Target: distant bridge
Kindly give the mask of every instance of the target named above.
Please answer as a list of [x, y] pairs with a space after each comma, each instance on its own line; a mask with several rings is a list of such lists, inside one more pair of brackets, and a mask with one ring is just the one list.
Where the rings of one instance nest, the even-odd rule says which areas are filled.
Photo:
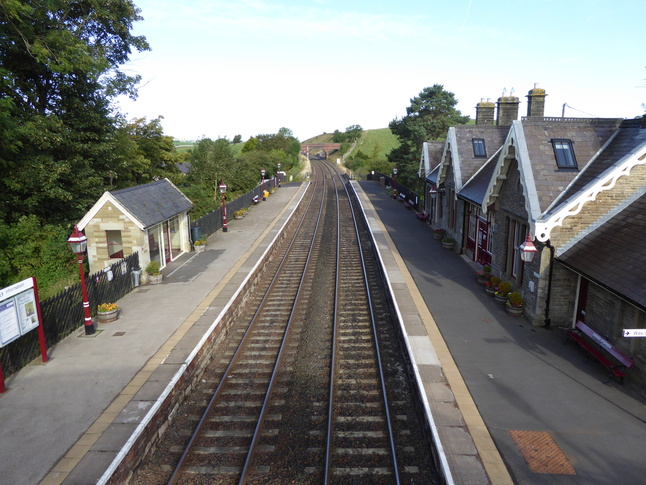
[[341, 143], [324, 143], [318, 144], [302, 143], [301, 146], [301, 153], [302, 153], [309, 157], [309, 151], [315, 151], [322, 150], [325, 154], [326, 159], [332, 150], [341, 150]]

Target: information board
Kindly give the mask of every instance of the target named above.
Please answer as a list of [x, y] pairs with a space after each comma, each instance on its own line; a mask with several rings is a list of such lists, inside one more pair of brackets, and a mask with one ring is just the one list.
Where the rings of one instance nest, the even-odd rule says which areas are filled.
[[36, 299], [33, 287], [33, 278], [29, 278], [6, 288], [0, 290], [0, 347], [4, 346], [21, 336], [38, 327], [39, 323], [36, 304]]

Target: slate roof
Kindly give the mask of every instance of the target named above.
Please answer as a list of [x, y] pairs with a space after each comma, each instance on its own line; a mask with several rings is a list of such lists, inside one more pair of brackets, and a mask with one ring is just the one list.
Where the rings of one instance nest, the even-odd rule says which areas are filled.
[[643, 195], [614, 217], [586, 236], [557, 259], [581, 274], [646, 310], [646, 282], [643, 271], [646, 266], [646, 195]]
[[496, 166], [500, 152], [499, 148], [495, 155], [491, 157], [489, 161], [465, 184], [457, 197], [465, 199], [479, 206], [481, 206], [484, 200], [485, 195], [488, 188]]
[[146, 184], [115, 191], [108, 192], [115, 199], [146, 228], [150, 227], [191, 209], [193, 205], [189, 199], [167, 179], [164, 179]]
[[[458, 182], [460, 186], [464, 185], [487, 161], [504, 143], [509, 131], [509, 126], [485, 125], [460, 125], [455, 127], [455, 132], [458, 157], [460, 165], [460, 171], [461, 181]], [[485, 141], [486, 157], [474, 157], [473, 138], [480, 138]]]
[[577, 176], [570, 185], [555, 202], [554, 206], [550, 209], [549, 214], [557, 211], [559, 207], [578, 195], [587, 185], [594, 182], [610, 169], [617, 167], [625, 156], [631, 154], [636, 148], [646, 144], [646, 129], [641, 129], [641, 119], [634, 120], [624, 120], [621, 125], [615, 136], [597, 157], [588, 164]]
[[[521, 124], [531, 165], [540, 212], [544, 213], [548, 208], [568, 187], [617, 130], [621, 124], [622, 119], [570, 118], [523, 118]], [[551, 139], [567, 139], [572, 141], [578, 169], [558, 169]]]

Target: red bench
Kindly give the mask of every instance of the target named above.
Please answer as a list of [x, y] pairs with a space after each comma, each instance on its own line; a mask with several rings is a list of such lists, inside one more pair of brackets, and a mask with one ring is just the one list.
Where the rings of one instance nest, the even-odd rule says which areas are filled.
[[416, 218], [417, 216], [418, 220], [423, 221], [423, 222], [428, 220], [430, 216], [430, 213], [427, 211], [423, 211], [421, 212], [416, 214]]
[[[609, 342], [581, 321], [577, 321], [574, 328], [567, 330], [567, 339], [572, 339], [588, 352], [588, 354], [592, 356], [610, 371], [608, 377], [604, 383], [608, 383], [613, 376], [618, 377], [622, 383], [625, 376], [625, 369], [632, 367], [635, 361], [621, 352]], [[608, 354], [616, 359], [619, 363], [615, 364], [601, 352], [605, 350]], [[586, 356], [586, 361], [590, 356]]]

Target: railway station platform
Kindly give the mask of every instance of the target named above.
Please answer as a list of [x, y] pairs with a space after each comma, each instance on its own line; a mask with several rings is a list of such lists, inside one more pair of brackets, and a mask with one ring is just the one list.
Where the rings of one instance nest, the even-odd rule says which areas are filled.
[[[444, 250], [432, 236], [432, 230], [399, 202], [388, 198], [378, 182], [355, 182], [383, 259], [419, 377], [423, 382], [429, 407], [434, 410], [434, 425], [442, 437], [442, 458], [449, 465], [453, 484], [539, 484], [642, 483], [646, 472], [643, 447], [646, 442], [646, 406], [615, 383], [603, 385], [603, 373], [591, 362], [586, 363], [576, 347], [564, 344], [562, 330], [535, 328], [527, 322], [507, 315], [502, 308], [494, 304], [475, 281], [472, 265], [457, 253]], [[7, 380], [8, 391], [0, 397], [0, 482], [15, 485], [102, 484], [131, 441], [131, 437], [170, 381], [267, 248], [299, 200], [306, 184], [285, 184], [243, 219], [231, 221], [227, 234], [219, 231], [209, 238], [206, 252], [185, 255], [165, 268], [163, 284], [139, 287], [118, 302], [122, 311], [119, 321], [101, 325], [94, 336], [85, 336], [82, 328], [50, 350], [48, 364], [36, 361]]]

